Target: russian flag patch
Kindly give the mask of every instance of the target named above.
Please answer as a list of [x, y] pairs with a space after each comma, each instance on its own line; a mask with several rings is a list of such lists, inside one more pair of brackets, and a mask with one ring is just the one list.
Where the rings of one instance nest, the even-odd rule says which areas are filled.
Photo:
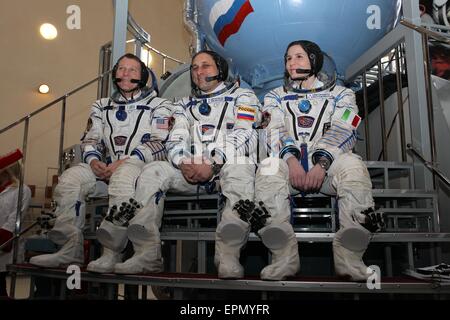
[[251, 107], [245, 106], [239, 106], [237, 112], [237, 119], [245, 120], [254, 122], [255, 120], [255, 109]]

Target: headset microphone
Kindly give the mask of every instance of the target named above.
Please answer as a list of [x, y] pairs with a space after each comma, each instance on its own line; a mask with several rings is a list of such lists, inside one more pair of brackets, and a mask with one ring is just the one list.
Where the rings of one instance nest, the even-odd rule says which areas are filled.
[[309, 73], [311, 72], [311, 69], [305, 69], [299, 68], [294, 70], [296, 71], [296, 72], [300, 74]]
[[295, 69], [296, 73], [301, 74], [307, 74], [306, 76], [302, 76], [294, 78], [292, 78], [292, 80], [297, 81], [302, 81], [306, 80], [311, 76], [313, 75], [312, 70], [313, 69], [307, 69], [297, 68], [299, 69]]
[[207, 82], [211, 82], [212, 81], [217, 80], [219, 79], [219, 75], [217, 75], [213, 76], [205, 77], [205, 81]]
[[[141, 83], [142, 81], [143, 80], [135, 79], [130, 79], [129, 81], [132, 83]], [[115, 78], [114, 81], [116, 83], [118, 83], [122, 81], [124, 79], [120, 78]]]

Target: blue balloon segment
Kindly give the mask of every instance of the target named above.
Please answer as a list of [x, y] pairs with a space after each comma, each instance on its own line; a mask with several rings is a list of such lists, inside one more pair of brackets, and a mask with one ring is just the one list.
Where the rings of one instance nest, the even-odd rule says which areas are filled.
[[[342, 79], [346, 68], [377, 42], [397, 24], [400, 18], [401, 0], [344, 0], [340, 1], [320, 0], [292, 0], [288, 1], [270, 0], [259, 1], [253, 0], [195, 0], [199, 12], [198, 19], [199, 29], [210, 48], [222, 55], [230, 62], [230, 68], [255, 90], [258, 95], [282, 84], [284, 70], [283, 57], [287, 45], [294, 40], [304, 39], [314, 41], [328, 54], [333, 58], [336, 64], [338, 74]], [[241, 16], [235, 12], [245, 2], [251, 9]], [[219, 39], [220, 30], [226, 30], [226, 41]], [[240, 23], [231, 22], [232, 18]]]

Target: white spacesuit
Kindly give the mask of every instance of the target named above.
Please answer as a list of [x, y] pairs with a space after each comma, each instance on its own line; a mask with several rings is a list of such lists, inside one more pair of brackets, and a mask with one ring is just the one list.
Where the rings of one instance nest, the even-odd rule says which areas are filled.
[[[109, 179], [109, 212], [97, 231], [98, 239], [104, 248], [102, 257], [88, 265], [88, 270], [100, 272], [112, 272], [116, 263], [121, 262], [122, 252], [127, 244], [126, 227], [139, 204], [129, 199], [135, 199], [135, 185], [143, 166], [153, 161], [166, 159], [166, 151], [164, 143], [168, 136], [170, 122], [174, 112], [172, 104], [168, 101], [157, 97], [156, 87], [149, 88], [145, 86], [149, 75], [147, 68], [141, 75], [138, 86], [128, 91], [122, 90], [126, 85], [124, 81], [116, 79], [116, 73], [125, 79], [121, 68], [122, 60], [132, 64], [134, 59], [140, 63], [142, 72], [146, 66], [136, 57], [129, 54], [119, 59], [113, 71], [113, 80], [118, 88], [111, 98], [100, 99], [93, 104], [85, 135], [82, 140], [83, 162], [64, 171], [54, 192], [54, 199], [56, 203], [55, 215], [57, 216], [54, 226], [48, 233], [49, 238], [62, 247], [58, 252], [34, 257], [29, 262], [44, 267], [56, 267], [75, 263], [82, 264], [84, 260], [83, 247], [83, 229], [85, 222], [85, 198], [95, 193], [97, 177], [91, 167], [92, 161], [101, 159], [106, 151], [113, 164], [122, 159], [126, 159], [112, 174]], [[133, 95], [124, 96], [124, 91]]]
[[[299, 194], [289, 183], [289, 169], [286, 160], [295, 155], [306, 172], [317, 164], [327, 171], [319, 192], [330, 195], [337, 196], [338, 202], [340, 228], [333, 240], [334, 261], [336, 273], [340, 276], [348, 276], [354, 280], [365, 280], [370, 274], [361, 259], [369, 243], [370, 233], [363, 225], [372, 230], [370, 217], [378, 218], [381, 225], [381, 218], [373, 210], [374, 204], [372, 196], [370, 175], [360, 157], [351, 152], [356, 140], [356, 129], [360, 121], [354, 95], [351, 90], [335, 85], [332, 74], [319, 74], [323, 64], [323, 54], [318, 46], [308, 41], [298, 41], [289, 45], [288, 49], [295, 45], [301, 46], [308, 55], [314, 77], [311, 81], [312, 89], [308, 90], [301, 88], [301, 81], [311, 77], [307, 76], [294, 83], [287, 73], [286, 84], [269, 92], [265, 97], [263, 111], [270, 120], [266, 129], [267, 135], [267, 147], [271, 157], [265, 159], [257, 173], [255, 190], [257, 202], [263, 201], [269, 213], [278, 212], [277, 219], [270, 224], [275, 230], [263, 229], [259, 232], [264, 241], [266, 232], [277, 233], [278, 238], [271, 236], [274, 261], [265, 272], [290, 274], [299, 267], [295, 235], [289, 222], [290, 216], [290, 194]], [[305, 69], [298, 69], [303, 73]]]
[[[160, 260], [160, 248], [159, 229], [161, 222], [164, 199], [164, 194], [168, 191], [192, 194], [217, 191], [216, 184], [219, 177], [220, 191], [226, 199], [221, 221], [217, 229], [215, 261], [219, 270], [219, 277], [238, 278], [243, 276], [243, 270], [239, 262], [240, 249], [246, 241], [250, 228], [233, 210], [233, 206], [240, 200], [253, 200], [257, 136], [253, 126], [258, 119], [260, 111], [259, 101], [251, 90], [239, 88], [238, 84], [225, 82], [228, 72], [228, 67], [225, 60], [213, 52], [204, 51], [194, 56], [192, 65], [199, 54], [205, 53], [218, 70], [219, 74], [206, 74], [206, 76], [214, 76], [212, 81], [217, 81], [217, 86], [207, 94], [196, 88], [192, 97], [182, 99], [179, 103], [185, 109], [186, 121], [176, 121], [167, 144], [168, 156], [173, 165], [166, 162], [155, 162], [144, 169], [138, 182], [136, 198], [145, 206], [138, 214], [136, 219], [146, 220], [147, 230], [135, 228], [135, 235], [129, 237], [152, 238], [157, 246], [147, 256]], [[212, 176], [206, 181], [187, 181], [179, 168], [186, 159], [201, 159], [201, 157], [211, 160]], [[123, 271], [143, 271], [136, 262], [144, 257], [133, 257]], [[203, 82], [205, 74], [201, 75]]]

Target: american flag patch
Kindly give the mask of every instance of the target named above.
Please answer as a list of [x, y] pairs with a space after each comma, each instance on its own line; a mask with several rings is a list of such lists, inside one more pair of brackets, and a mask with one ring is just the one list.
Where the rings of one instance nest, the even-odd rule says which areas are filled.
[[169, 118], [157, 118], [155, 119], [156, 123], [156, 128], [159, 129], [167, 130], [169, 127]]
[[237, 112], [237, 119], [240, 119], [250, 121], [255, 121], [255, 109], [251, 107], [245, 106], [239, 106]]

